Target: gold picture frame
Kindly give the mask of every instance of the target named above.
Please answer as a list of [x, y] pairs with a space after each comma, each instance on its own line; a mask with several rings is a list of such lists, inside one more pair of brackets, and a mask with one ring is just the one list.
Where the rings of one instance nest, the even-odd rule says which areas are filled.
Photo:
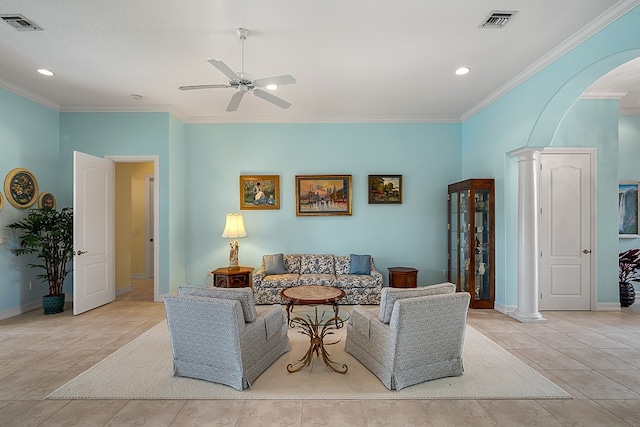
[[329, 216], [352, 215], [352, 175], [296, 175], [295, 180], [296, 202], [296, 216]]
[[4, 198], [1, 192], [0, 195], [0, 209], [1, 211], [4, 205]]
[[56, 208], [56, 201], [55, 197], [52, 193], [48, 192], [42, 192], [38, 198], [38, 207], [42, 209], [43, 208], [47, 207], [52, 209], [53, 210], [57, 209]]
[[38, 184], [34, 175], [28, 170], [24, 168], [15, 168], [9, 172], [5, 178], [4, 185], [5, 196], [11, 205], [19, 209], [26, 209], [32, 206], [36, 201], [38, 197]]
[[240, 188], [240, 210], [275, 210], [280, 209], [280, 194], [279, 175], [240, 175], [239, 190]]

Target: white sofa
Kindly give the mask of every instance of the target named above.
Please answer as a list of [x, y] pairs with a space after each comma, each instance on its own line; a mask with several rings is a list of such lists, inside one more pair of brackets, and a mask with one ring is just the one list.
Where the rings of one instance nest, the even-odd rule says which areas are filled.
[[345, 297], [338, 303], [343, 304], [379, 304], [383, 280], [382, 274], [376, 270], [373, 257], [366, 255], [337, 256], [329, 254], [276, 254], [274, 255], [264, 255], [260, 269], [253, 274], [253, 286], [256, 304], [279, 304], [283, 302], [280, 296], [280, 291], [293, 286], [316, 285], [334, 286], [345, 291]]

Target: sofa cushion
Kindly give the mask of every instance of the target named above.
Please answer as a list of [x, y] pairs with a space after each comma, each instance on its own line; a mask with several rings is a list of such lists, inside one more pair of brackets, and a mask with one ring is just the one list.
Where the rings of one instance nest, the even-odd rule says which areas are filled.
[[[257, 316], [252, 288], [219, 288], [215, 287], [211, 288], [205, 288], [187, 285], [183, 285], [178, 288], [178, 294], [183, 295], [189, 295], [231, 300], [236, 300], [240, 302], [242, 307], [245, 322], [253, 322]], [[214, 318], [211, 323], [215, 322]]]
[[284, 274], [280, 275], [268, 275], [263, 278], [260, 286], [264, 288], [287, 288], [298, 285], [299, 274]]
[[335, 269], [334, 256], [329, 254], [316, 255], [314, 254], [302, 254], [300, 257], [300, 274], [335, 274]]
[[379, 312], [379, 319], [386, 324], [390, 322], [392, 312], [395, 301], [400, 299], [452, 293], [455, 292], [455, 285], [450, 282], [422, 287], [414, 288], [383, 288], [381, 292], [381, 298]]
[[336, 277], [334, 274], [300, 274], [298, 281], [298, 285], [309, 285], [330, 286], [334, 286]]
[[349, 274], [358, 275], [370, 275], [370, 259], [371, 259], [370, 255], [360, 255], [350, 254], [350, 269]]
[[336, 276], [334, 285], [342, 289], [357, 288], [362, 288], [375, 287], [377, 283], [374, 277], [370, 275], [359, 275], [345, 274], [336, 275]]
[[283, 255], [283, 261], [285, 272], [285, 274], [300, 274], [300, 255], [296, 254]]
[[266, 275], [279, 274], [284, 274], [285, 272], [284, 264], [283, 259], [283, 255], [281, 252], [280, 254], [268, 255], [264, 255], [263, 258], [265, 269]]

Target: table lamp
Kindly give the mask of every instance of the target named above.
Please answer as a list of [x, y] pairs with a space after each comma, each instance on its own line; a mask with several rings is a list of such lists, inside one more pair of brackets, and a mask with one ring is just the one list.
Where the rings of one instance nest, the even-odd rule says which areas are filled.
[[243, 215], [238, 213], [231, 213], [226, 215], [226, 222], [224, 230], [221, 237], [226, 238], [235, 239], [230, 244], [229, 269], [239, 268], [238, 263], [239, 244], [237, 239], [247, 237], [247, 233], [244, 226]]

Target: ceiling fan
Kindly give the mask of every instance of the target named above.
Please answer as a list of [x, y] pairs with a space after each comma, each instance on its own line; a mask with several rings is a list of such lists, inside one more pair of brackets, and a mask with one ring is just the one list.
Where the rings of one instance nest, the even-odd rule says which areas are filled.
[[215, 67], [230, 79], [228, 84], [196, 85], [180, 86], [179, 90], [217, 89], [215, 88], [233, 88], [237, 91], [232, 97], [226, 109], [227, 113], [236, 111], [243, 97], [247, 92], [251, 92], [256, 96], [264, 100], [284, 109], [289, 108], [292, 104], [259, 88], [275, 89], [278, 85], [292, 84], [296, 84], [296, 79], [290, 75], [286, 75], [257, 79], [244, 72], [244, 40], [249, 36], [249, 31], [244, 28], [237, 28], [236, 33], [241, 41], [241, 71], [236, 73], [223, 62], [215, 59], [208, 60], [209, 63]]

